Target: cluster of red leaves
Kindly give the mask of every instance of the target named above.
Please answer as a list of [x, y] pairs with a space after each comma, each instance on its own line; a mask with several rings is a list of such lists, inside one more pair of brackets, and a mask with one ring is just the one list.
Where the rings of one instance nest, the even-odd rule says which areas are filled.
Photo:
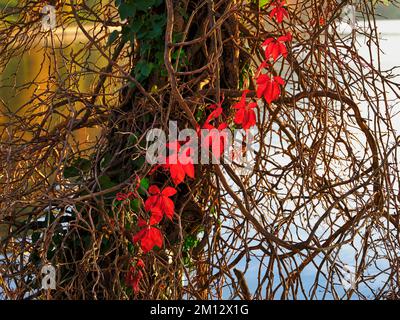
[[227, 135], [223, 132], [229, 125], [225, 122], [221, 122], [217, 124], [211, 124], [211, 122], [217, 122], [223, 114], [223, 107], [222, 109], [223, 98], [218, 104], [214, 104], [209, 106], [208, 108], [213, 110], [209, 115], [204, 123], [202, 128], [206, 130], [201, 140], [202, 142], [201, 148], [203, 148], [206, 150], [211, 150], [212, 155], [218, 160], [224, 152], [227, 142]]
[[[150, 217], [148, 221], [141, 218], [138, 219], [138, 226], [140, 229], [132, 238], [133, 243], [139, 243], [141, 250], [145, 255], [155, 247], [162, 248], [163, 242], [163, 235], [160, 229], [156, 227], [162, 220], [165, 215], [171, 221], [173, 218], [175, 207], [174, 203], [170, 198], [178, 192], [174, 187], [167, 186], [162, 191], [157, 185], [151, 185], [148, 190], [148, 196], [144, 204], [144, 210], [150, 213]], [[177, 141], [169, 143], [167, 146], [170, 152], [166, 159], [166, 163], [161, 166], [157, 165], [152, 169], [152, 173], [160, 167], [162, 167], [168, 171], [174, 184], [178, 185], [183, 182], [186, 176], [191, 178], [195, 177], [194, 165], [193, 161], [190, 157], [191, 152], [190, 148], [182, 149], [181, 144]], [[131, 267], [125, 280], [126, 284], [131, 287], [136, 294], [139, 290], [139, 285], [140, 281], [143, 276], [144, 265], [143, 263], [141, 270], [137, 270], [133, 267]], [[132, 193], [123, 194], [119, 192], [118, 199], [124, 200], [130, 198]]]
[[134, 195], [134, 193], [130, 191], [127, 193], [122, 193], [120, 192], [116, 194], [116, 200], [121, 201], [122, 201], [132, 198]]
[[[262, 62], [255, 78], [257, 86], [256, 93], [258, 98], [264, 97], [265, 101], [270, 104], [281, 96], [281, 89], [285, 82], [280, 76], [273, 76], [270, 70], [271, 66], [269, 62], [272, 58], [273, 63], [281, 57], [286, 58], [288, 54], [287, 47], [287, 43], [292, 42], [292, 36], [290, 32], [287, 32], [286, 34], [277, 38], [268, 38], [263, 42], [262, 47], [264, 49], [265, 57], [265, 61]], [[285, 0], [276, 0], [271, 3], [272, 9], [269, 16], [281, 24], [286, 16], [287, 19], [288, 15], [285, 5]], [[264, 74], [260, 73], [262, 69], [267, 69], [268, 73]]]
[[174, 212], [174, 202], [169, 198], [177, 193], [176, 189], [172, 187], [167, 187], [161, 191], [157, 186], [153, 185], [149, 188], [149, 196], [145, 203], [145, 210], [150, 212], [152, 214], [150, 218], [150, 225], [158, 224], [162, 219], [164, 215], [169, 219], [172, 220]]
[[254, 109], [255, 108], [257, 107], [257, 103], [253, 102], [246, 104], [246, 96], [249, 91], [250, 90], [244, 90], [241, 99], [237, 104], [233, 105], [233, 108], [237, 110], [234, 118], [234, 122], [239, 125], [241, 125], [243, 129], [248, 130], [248, 129], [256, 124], [256, 115]]
[[[281, 96], [281, 88], [285, 83], [283, 79], [279, 76], [274, 76], [260, 73], [262, 69], [271, 67], [269, 62], [272, 58], [273, 63], [281, 57], [286, 58], [288, 54], [286, 44], [292, 40], [291, 34], [289, 32], [284, 35], [277, 38], [267, 38], [262, 45], [265, 55], [265, 61], [263, 61], [257, 71], [255, 79], [257, 86], [256, 93], [258, 98], [264, 97], [265, 101], [270, 104]], [[256, 124], [256, 114], [254, 110], [257, 106], [257, 103], [253, 102], [246, 103], [246, 95], [248, 94], [248, 90], [244, 90], [240, 101], [232, 107], [236, 110], [234, 121], [235, 123], [242, 126], [243, 129], [247, 130]], [[277, 23], [282, 23], [284, 19], [288, 17], [288, 13], [285, 7], [286, 1], [284, 0], [275, 0], [270, 5], [272, 8], [269, 15], [272, 19], [275, 19]]]
[[142, 269], [144, 269], [144, 263], [142, 259], [139, 259], [136, 264], [136, 266], [130, 265], [129, 270], [127, 274], [125, 279], [125, 283], [132, 288], [136, 295], [139, 291], [139, 285], [141, 278], [142, 280], [143, 274]]
[[257, 97], [260, 98], [263, 96], [267, 103], [270, 104], [274, 101], [280, 96], [281, 92], [281, 88], [285, 83], [283, 79], [279, 76], [270, 77], [268, 74], [261, 74], [257, 79], [256, 81], [257, 85]]
[[288, 34], [278, 37], [277, 39], [273, 38], [268, 38], [263, 42], [262, 47], [265, 48], [265, 59], [268, 60], [271, 58], [275, 61], [279, 59], [282, 55], [285, 59], [287, 56], [287, 52], [286, 43], [291, 41], [292, 37], [290, 32], [286, 33]]
[[145, 202], [145, 210], [151, 213], [149, 222], [140, 218], [137, 225], [142, 228], [138, 233], [133, 236], [133, 242], [136, 243], [140, 242], [141, 249], [145, 253], [149, 252], [156, 246], [161, 248], [163, 243], [163, 236], [161, 230], [153, 226], [160, 223], [163, 217], [165, 216], [172, 221], [175, 209], [174, 202], [169, 198], [176, 194], [177, 190], [172, 187], [166, 187], [161, 191], [158, 186], [152, 185], [149, 189], [149, 196]]
[[163, 237], [161, 231], [157, 228], [153, 226], [155, 223], [152, 224], [143, 219], [139, 218], [138, 226], [142, 228], [138, 233], [133, 236], [133, 242], [136, 243], [140, 242], [140, 246], [144, 253], [148, 252], [154, 248], [154, 246], [161, 248], [163, 243]]
[[[173, 219], [175, 207], [174, 203], [170, 198], [178, 192], [175, 188], [168, 186], [161, 190], [157, 185], [151, 185], [148, 190], [149, 194], [144, 206], [145, 210], [151, 214], [148, 221], [141, 218], [138, 219], [139, 232], [132, 237], [133, 243], [139, 243], [143, 253], [149, 252], [156, 246], [161, 248], [163, 244], [163, 235], [160, 229], [155, 226], [162, 221], [164, 215], [169, 221]], [[262, 68], [267, 70], [270, 66], [269, 62], [272, 57], [273, 63], [281, 57], [286, 58], [288, 54], [286, 44], [291, 41], [291, 33], [277, 38], [267, 38], [262, 45], [265, 51], [265, 60], [260, 65], [255, 78], [257, 86], [256, 92], [258, 98], [264, 97], [265, 101], [269, 104], [279, 98], [284, 81], [281, 77], [261, 73]], [[202, 137], [202, 147], [212, 151], [214, 157], [219, 158], [224, 152], [227, 140], [222, 131], [227, 128], [228, 124], [220, 119], [223, 114], [222, 99], [220, 103], [209, 106], [210, 112], [202, 128], [208, 130], [205, 137]], [[178, 140], [167, 144], [170, 151], [163, 168], [169, 171], [172, 181], [176, 186], [183, 182], [186, 177], [195, 178], [194, 164], [190, 157], [191, 152], [190, 148], [183, 149]], [[240, 101], [231, 107], [236, 110], [234, 118], [235, 124], [240, 125], [243, 129], [247, 130], [256, 125], [256, 114], [254, 110], [257, 106], [256, 102], [252, 101], [247, 104], [246, 99], [249, 90], [244, 90]], [[131, 287], [135, 293], [139, 293], [139, 283], [143, 276], [144, 264], [140, 258], [135, 267], [131, 266], [125, 280], [126, 284]], [[268, 15], [278, 23], [282, 23], [284, 19], [288, 17], [288, 13], [285, 7], [285, 0], [276, 0], [271, 3], [272, 9]], [[131, 199], [134, 195], [133, 191], [126, 193], [118, 193], [116, 199], [120, 201]], [[157, 169], [161, 166], [155, 166], [152, 171]]]
[[186, 176], [193, 178], [195, 176], [193, 160], [190, 156], [192, 151], [190, 147], [181, 148], [180, 142], [176, 141], [168, 143], [167, 146], [171, 151], [169, 155], [166, 160], [166, 164], [162, 165], [165, 169], [169, 170], [171, 178], [175, 185], [178, 185], [183, 182]]
[[282, 23], [284, 19], [284, 18], [288, 18], [288, 13], [285, 7], [286, 1], [284, 0], [277, 0], [272, 3], [271, 4], [271, 5], [273, 8], [269, 14], [270, 18], [275, 19], [278, 23]]
[[[132, 243], [139, 243], [143, 253], [147, 253], [155, 247], [162, 248], [163, 242], [163, 235], [160, 229], [155, 226], [161, 222], [161, 219], [165, 216], [172, 221], [175, 208], [174, 202], [169, 198], [176, 194], [177, 190], [172, 187], [165, 187], [162, 191], [157, 185], [151, 185], [148, 190], [149, 195], [144, 205], [146, 211], [148, 211], [151, 215], [149, 221], [141, 218], [138, 219], [138, 227], [142, 229], [132, 237]], [[125, 279], [125, 283], [132, 288], [136, 295], [139, 291], [139, 283], [143, 276], [143, 273], [145, 266], [143, 262], [140, 258], [135, 267], [131, 266], [130, 267]], [[129, 194], [120, 194], [119, 198], [124, 198]]]

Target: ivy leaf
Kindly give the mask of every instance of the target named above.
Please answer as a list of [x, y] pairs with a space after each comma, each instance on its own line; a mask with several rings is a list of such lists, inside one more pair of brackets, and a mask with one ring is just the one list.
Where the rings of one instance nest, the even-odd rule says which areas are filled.
[[86, 172], [90, 170], [91, 166], [91, 161], [88, 159], [82, 158], [78, 158], [78, 159], [74, 161], [73, 166], [84, 172]]
[[132, 161], [132, 163], [135, 169], [141, 169], [145, 162], [145, 158], [146, 157], [142, 156]]
[[191, 235], [189, 235], [185, 238], [183, 246], [183, 251], [186, 252], [195, 247], [198, 245], [199, 241], [196, 236]]
[[83, 173], [88, 172], [91, 168], [91, 161], [88, 159], [82, 158], [78, 158], [71, 164], [73, 165], [64, 168], [63, 173], [64, 177], [68, 179], [69, 178], [77, 177], [82, 176]]
[[262, 8], [263, 7], [271, 1], [269, 0], [259, 0], [259, 7]]
[[69, 178], [75, 177], [79, 176], [80, 172], [77, 167], [72, 166], [70, 167], [65, 167], [63, 171], [63, 173], [64, 177], [68, 179]]
[[118, 30], [114, 30], [109, 36], [107, 43], [108, 47], [109, 46], [114, 43], [116, 39], [117, 39], [119, 35], [119, 31]]
[[162, 1], [156, 0], [134, 0], [135, 5], [138, 11], [140, 11], [147, 12], [150, 8], [154, 6], [158, 6]]
[[149, 187], [149, 179], [147, 178], [143, 178], [142, 180], [141, 178], [139, 189], [138, 187], [138, 192], [143, 195], [145, 194]]
[[137, 143], [138, 139], [137, 135], [133, 133], [128, 137], [127, 145], [130, 146], [131, 146]]
[[163, 15], [154, 15], [156, 16], [152, 16], [149, 22], [151, 24], [151, 28], [147, 31], [146, 36], [147, 39], [151, 40], [155, 39], [159, 39], [163, 34], [164, 32], [163, 30], [166, 23], [166, 17]]
[[120, 16], [121, 20], [124, 20], [130, 17], [132, 17], [133, 18], [136, 14], [136, 4], [134, 3], [129, 3], [123, 2], [119, 5], [118, 9]]
[[[135, 33], [139, 33], [140, 30], [144, 25], [144, 23], [143, 19], [134, 19], [130, 25], [130, 32]], [[142, 34], [146, 34], [146, 32], [140, 32]], [[141, 37], [139, 34], [138, 38], [140, 39]]]
[[106, 190], [111, 188], [115, 186], [116, 185], [115, 183], [111, 181], [110, 177], [106, 176], [102, 176], [98, 178], [100, 179], [99, 180], [100, 186], [102, 190]]
[[154, 63], [150, 63], [144, 60], [140, 60], [137, 64], [135, 68], [135, 73], [138, 75], [136, 76], [140, 75], [145, 78], [149, 78], [148, 77], [151, 73], [154, 67]]
[[135, 212], [138, 212], [140, 208], [140, 200], [136, 198], [137, 199], [135, 199], [131, 201], [130, 200], [130, 205], [131, 209]]

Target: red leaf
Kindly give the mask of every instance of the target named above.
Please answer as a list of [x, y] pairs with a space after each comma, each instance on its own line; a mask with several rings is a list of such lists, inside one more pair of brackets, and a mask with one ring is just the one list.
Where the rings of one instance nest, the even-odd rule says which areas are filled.
[[163, 211], [158, 207], [152, 207], [151, 210], [151, 214], [152, 214], [149, 221], [149, 224], [152, 225], [158, 224], [162, 219], [163, 217]]
[[[143, 276], [143, 272], [140, 270], [139, 269], [136, 273], [136, 269], [132, 266], [131, 266], [125, 279], [126, 284], [132, 288], [135, 294], [137, 294], [139, 291], [139, 284]], [[139, 266], [139, 261], [137, 265]]]
[[270, 17], [275, 19], [278, 23], [282, 23], [282, 22], [285, 17], [288, 17], [288, 13], [286, 9], [284, 8], [285, 2], [284, 0], [279, 0], [272, 2], [270, 5], [274, 7], [271, 11], [269, 15]]
[[[183, 182], [187, 173], [184, 166], [186, 166], [188, 161], [193, 162], [190, 158], [190, 154], [193, 148], [185, 146], [180, 151], [180, 145], [178, 145], [174, 151], [169, 156], [166, 161], [164, 167], [170, 171], [171, 178], [176, 186], [177, 185]], [[193, 178], [194, 178], [194, 175], [187, 175]]]
[[163, 190], [161, 194], [166, 197], [170, 197], [176, 194], [177, 192], [177, 190], [175, 188], [171, 187], [167, 187], [164, 189]]
[[163, 205], [162, 209], [167, 217], [171, 220], [172, 220], [174, 212], [174, 204], [172, 200], [167, 197], [163, 197]]
[[142, 259], [138, 259], [136, 266], [139, 268], [145, 268], [145, 265]]
[[194, 178], [195, 176], [195, 172], [193, 163], [189, 163], [183, 166], [183, 167], [186, 174], [188, 176], [191, 178]]
[[145, 202], [145, 211], [149, 211], [153, 214], [150, 219], [150, 226], [158, 223], [161, 221], [164, 214], [170, 219], [174, 218], [173, 217], [174, 211], [174, 205], [173, 201], [169, 198], [177, 193], [176, 189], [172, 187], [167, 187], [160, 192], [159, 188], [157, 186], [158, 193], [153, 193], [153, 195], [148, 197], [148, 198]]
[[148, 226], [141, 230], [133, 237], [133, 241], [136, 243], [140, 241], [140, 246], [144, 253], [148, 252], [154, 248], [154, 246], [158, 246], [160, 248], [162, 247], [163, 237], [161, 231], [157, 228], [149, 226]]
[[136, 243], [140, 241], [143, 237], [146, 231], [147, 230], [144, 229], [140, 230], [137, 234], [133, 236], [133, 242]]
[[207, 129], [209, 131], [202, 134], [206, 134], [202, 138], [202, 147], [208, 150], [211, 148], [213, 156], [217, 159], [224, 153], [227, 140], [228, 140], [227, 133], [222, 130], [227, 129], [227, 123], [222, 123], [216, 128], [208, 123], [204, 123], [203, 129]]
[[149, 187], [149, 193], [152, 194], [158, 194], [160, 193], [160, 189], [157, 187], [159, 186], [153, 185]]
[[244, 109], [242, 109], [244, 108], [240, 109], [236, 112], [234, 121], [236, 124], [240, 124], [243, 123], [245, 115], [244, 114]]
[[266, 74], [261, 74], [257, 79], [256, 81], [257, 85], [257, 95], [259, 98], [263, 95], [265, 99], [268, 104], [278, 99], [280, 95], [281, 91], [281, 90], [280, 86], [284, 85], [284, 81], [281, 77], [277, 76], [273, 77], [273, 79], [272, 79]]
[[288, 32], [286, 35], [282, 36], [277, 39], [272, 38], [268, 38], [263, 42], [262, 47], [265, 47], [265, 56], [266, 60], [269, 60], [272, 56], [272, 58], [275, 62], [280, 56], [287, 57], [288, 52], [286, 47], [285, 42], [290, 42], [292, 38], [290, 33]]
[[159, 200], [159, 196], [157, 195], [152, 195], [154, 196], [149, 196], [147, 200], [145, 202], [145, 209], [146, 211], [150, 211], [155, 207], [159, 207], [160, 205]]
[[239, 103], [235, 104], [232, 108], [237, 109], [234, 120], [235, 123], [238, 124], [242, 125], [243, 129], [248, 130], [248, 129], [256, 124], [256, 116], [254, 110], [253, 110], [257, 105], [256, 103], [252, 102], [247, 105], [246, 104], [246, 95], [248, 91], [249, 90], [245, 90]]
[[134, 277], [132, 283], [132, 287], [135, 294], [137, 294], [139, 291], [140, 290], [139, 287], [140, 280], [142, 279], [143, 275], [142, 271], [140, 269]]
[[185, 177], [185, 172], [181, 164], [179, 163], [175, 164], [170, 164], [169, 167], [171, 178], [173, 181], [175, 185], [177, 185], [183, 182]]

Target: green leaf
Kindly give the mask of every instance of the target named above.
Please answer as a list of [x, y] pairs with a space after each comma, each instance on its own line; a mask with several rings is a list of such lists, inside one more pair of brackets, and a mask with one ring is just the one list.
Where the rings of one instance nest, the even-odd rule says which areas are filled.
[[124, 20], [130, 17], [134, 17], [136, 14], [136, 4], [134, 3], [128, 3], [124, 2], [120, 4], [118, 9], [120, 16], [121, 20]]
[[142, 168], [143, 164], [144, 166], [145, 161], [145, 157], [143, 156], [142, 156], [138, 158], [133, 161], [133, 163], [134, 169], [138, 169]]
[[259, 4], [260, 8], [261, 8], [270, 2], [270, 0], [259, 0]]
[[136, 76], [140, 76], [140, 75], [144, 78], [148, 78], [148, 77], [151, 73], [154, 67], [154, 63], [150, 63], [144, 60], [140, 60], [137, 64], [135, 68], [135, 72]]
[[88, 159], [82, 158], [78, 158], [71, 164], [73, 165], [64, 168], [63, 173], [64, 177], [68, 179], [69, 178], [81, 176], [83, 172], [88, 172], [91, 168], [91, 161]]
[[[131, 22], [130, 27], [130, 32], [133, 33], [138, 33], [140, 30], [145, 24], [143, 19], [135, 19]], [[142, 34], [145, 33], [147, 32], [142, 32]], [[140, 39], [140, 34], [139, 37]]]
[[130, 253], [134, 253], [135, 252], [135, 248], [133, 244], [130, 242], [128, 242], [128, 250]]
[[136, 198], [137, 199], [135, 199], [131, 201], [130, 200], [130, 205], [131, 209], [135, 212], [138, 212], [140, 208], [140, 200]]
[[101, 189], [102, 190], [106, 190], [111, 188], [115, 186], [117, 184], [113, 182], [112, 182], [110, 178], [111, 177], [105, 176], [101, 176], [100, 178], [99, 176], [99, 181]]
[[128, 146], [131, 146], [137, 143], [138, 139], [137, 135], [135, 134], [131, 134], [129, 137], [127, 142]]
[[78, 159], [74, 161], [73, 166], [84, 172], [86, 172], [90, 170], [91, 168], [91, 161], [88, 159], [82, 158], [78, 158]]
[[124, 25], [122, 28], [121, 32], [122, 36], [122, 41], [125, 43], [129, 42], [129, 41], [133, 42], [134, 38], [134, 33], [129, 26]]
[[79, 169], [73, 166], [69, 167], [65, 167], [63, 171], [63, 173], [64, 177], [68, 179], [69, 178], [75, 177], [79, 176], [80, 172]]
[[107, 43], [108, 47], [109, 46], [114, 43], [116, 39], [117, 39], [119, 35], [119, 31], [118, 30], [114, 30], [109, 36]]
[[138, 11], [142, 11], [146, 12], [152, 7], [160, 1], [154, 0], [134, 0], [135, 5]]
[[189, 235], [185, 238], [183, 246], [183, 251], [186, 252], [195, 247], [198, 245], [199, 241], [196, 236], [191, 235]]
[[191, 257], [189, 256], [184, 256], [183, 259], [183, 263], [186, 268], [191, 268], [193, 266], [193, 262]]
[[164, 27], [166, 24], [166, 17], [163, 15], [153, 15], [148, 22], [148, 24], [149, 22], [151, 27], [149, 29], [146, 33], [146, 37], [144, 38], [151, 40], [156, 39], [160, 39], [160, 38], [164, 33]]
[[140, 187], [139, 185], [138, 191], [140, 194], [145, 195], [147, 190], [148, 190], [149, 186], [150, 182], [149, 184], [149, 179], [147, 178], [143, 178], [140, 182]]

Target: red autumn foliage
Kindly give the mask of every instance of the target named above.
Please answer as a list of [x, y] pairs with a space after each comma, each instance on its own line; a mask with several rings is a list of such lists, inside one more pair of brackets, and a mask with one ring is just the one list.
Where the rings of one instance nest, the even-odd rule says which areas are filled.
[[139, 283], [143, 276], [143, 272], [140, 270], [135, 270], [137, 269], [133, 266], [130, 266], [129, 270], [126, 276], [125, 281], [126, 285], [132, 288], [135, 294], [137, 294], [139, 291]]
[[163, 243], [163, 236], [161, 232], [158, 228], [153, 227], [151, 223], [149, 224], [144, 220], [143, 219], [139, 219], [138, 225], [139, 227], [143, 227], [137, 234], [133, 236], [133, 242], [136, 243], [140, 242], [141, 249], [142, 249], [145, 254], [154, 248], [154, 246], [161, 248]]
[[134, 194], [133, 192], [123, 193], [120, 192], [116, 194], [116, 200], [121, 201], [127, 200], [128, 199], [135, 195]]
[[[176, 188], [168, 187], [161, 191], [155, 184], [149, 187], [149, 196], [145, 203], [145, 210], [152, 213], [148, 224], [144, 219], [139, 219], [138, 226], [142, 228], [133, 238], [134, 243], [139, 242], [144, 253], [150, 252], [155, 246], [162, 247], [163, 241], [163, 234], [154, 225], [160, 223], [164, 215], [172, 220], [175, 207], [170, 197], [177, 193]], [[281, 93], [281, 88], [285, 83], [281, 77], [261, 73], [261, 69], [269, 69], [271, 66], [268, 60], [272, 58], [274, 62], [281, 57], [287, 57], [288, 53], [286, 43], [292, 41], [291, 33], [277, 38], [267, 38], [262, 45], [265, 49], [265, 56], [266, 60], [262, 62], [256, 73], [257, 98], [263, 97], [269, 104], [278, 99]], [[210, 112], [202, 128], [208, 130], [203, 134], [201, 147], [211, 151], [215, 158], [219, 159], [224, 152], [227, 142], [227, 135], [223, 132], [228, 126], [227, 122], [218, 123], [218, 119], [223, 114], [222, 99], [220, 103], [209, 106]], [[182, 183], [186, 176], [194, 179], [194, 164], [191, 158], [191, 147], [181, 146], [180, 142], [176, 141], [168, 143], [169, 154], [163, 167], [169, 170], [171, 178], [175, 185]], [[234, 122], [247, 130], [256, 124], [256, 115], [254, 110], [257, 106], [256, 102], [246, 103], [246, 96], [249, 90], [244, 90], [240, 101], [233, 105], [235, 112]], [[271, 3], [272, 9], [269, 16], [280, 24], [288, 15], [284, 0], [279, 0]], [[141, 270], [137, 271], [131, 268], [126, 280], [127, 284], [131, 285], [134, 291], [138, 293], [140, 280], [143, 275]], [[124, 200], [132, 196], [132, 192], [127, 194], [117, 193], [117, 200]], [[137, 268], [144, 268], [144, 262], [140, 259], [137, 264]], [[152, 172], [158, 169], [159, 165], [153, 168]], [[212, 120], [217, 120], [216, 124], [211, 124]], [[200, 134], [200, 125], [196, 129]]]
[[285, 84], [284, 80], [280, 77], [275, 75], [272, 79], [269, 75], [265, 74], [261, 74], [257, 79], [256, 81], [257, 85], [257, 97], [259, 98], [263, 96], [268, 104], [270, 104], [277, 99], [278, 99], [281, 93], [281, 87]]
[[166, 158], [166, 164], [162, 166], [170, 171], [171, 178], [176, 186], [177, 185], [183, 182], [186, 175], [191, 178], [195, 178], [195, 174], [193, 160], [190, 158], [191, 148], [187, 147], [181, 148], [180, 143], [176, 141], [167, 144], [171, 151], [170, 155]]
[[278, 23], [282, 23], [284, 19], [288, 17], [288, 13], [285, 7], [286, 1], [284, 0], [277, 0], [273, 2], [272, 1], [271, 5], [273, 8], [270, 13], [269, 15], [271, 19], [275, 19]]
[[177, 192], [175, 188], [171, 187], [167, 187], [161, 191], [156, 185], [152, 185], [149, 189], [150, 196], [148, 198], [145, 202], [145, 209], [153, 214], [150, 219], [150, 225], [152, 225], [160, 222], [164, 214], [171, 220], [172, 220], [174, 212], [174, 203], [169, 197], [173, 196]]
[[209, 115], [206, 120], [206, 123], [210, 123], [210, 121], [217, 118], [222, 114], [223, 110], [222, 105], [222, 101], [218, 104], [214, 104], [209, 106], [208, 108], [213, 110]]
[[288, 32], [286, 35], [278, 37], [277, 39], [273, 38], [268, 38], [263, 42], [262, 47], [264, 48], [265, 46], [265, 57], [267, 61], [271, 58], [275, 61], [281, 56], [285, 57], [286, 59], [287, 55], [287, 52], [288, 54], [285, 42], [290, 42], [292, 38], [291, 33]]
[[203, 126], [203, 129], [207, 129], [207, 132], [203, 135], [202, 140], [202, 148], [209, 150], [211, 147], [212, 155], [218, 160], [223, 153], [224, 153], [226, 145], [228, 141], [227, 134], [224, 133], [224, 131], [228, 126], [226, 122], [222, 123], [216, 127], [206, 122]]
[[243, 129], [248, 130], [248, 129], [256, 124], [256, 115], [253, 109], [257, 107], [257, 103], [253, 102], [246, 104], [246, 96], [249, 90], [245, 90], [242, 95], [240, 102], [239, 102], [232, 107], [235, 109], [237, 109], [234, 120], [235, 123], [241, 125]]
[[142, 259], [138, 259], [136, 266], [139, 268], [144, 268], [145, 266], [145, 265]]

